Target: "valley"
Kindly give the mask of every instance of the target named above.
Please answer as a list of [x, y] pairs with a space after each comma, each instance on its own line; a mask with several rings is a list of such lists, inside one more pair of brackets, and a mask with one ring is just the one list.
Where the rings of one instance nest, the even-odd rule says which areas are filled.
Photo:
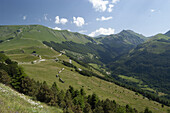
[[[12, 60], [17, 62], [22, 67], [24, 71], [29, 77], [41, 82], [46, 81], [50, 87], [55, 81], [59, 88], [65, 91], [69, 88], [70, 85], [79, 91], [82, 87], [89, 96], [95, 93], [103, 100], [107, 99], [114, 100], [118, 103], [123, 106], [129, 105], [139, 111], [144, 111], [146, 107], [147, 107], [155, 113], [166, 113], [169, 108], [166, 104], [163, 108], [162, 104], [147, 98], [140, 94], [115, 84], [116, 83], [109, 82], [98, 77], [92, 76], [91, 77], [85, 76], [79, 73], [76, 69], [83, 70], [88, 70], [102, 77], [112, 77], [118, 80], [122, 78], [120, 81], [129, 84], [133, 83], [137, 86], [141, 85], [140, 88], [150, 89], [150, 91], [154, 90], [154, 92], [159, 93], [159, 96], [169, 95], [169, 85], [168, 85], [169, 80], [168, 75], [169, 71], [169, 57], [163, 57], [165, 56], [169, 56], [169, 37], [162, 35], [158, 35], [149, 40], [148, 38], [128, 30], [115, 35], [106, 36], [93, 39], [93, 38], [78, 33], [74, 33], [67, 31], [61, 31], [53, 30], [49, 28], [39, 25], [30, 25], [28, 26], [0, 26], [1, 31], [0, 40], [3, 40], [0, 44], [0, 51], [6, 55]], [[148, 53], [139, 53], [141, 52], [145, 52], [144, 50], [151, 53], [150, 57], [154, 55], [160, 55], [162, 59], [166, 59], [166, 61], [161, 61], [154, 65], [159, 67], [155, 69], [157, 69], [164, 63], [165, 70], [161, 69], [165, 72], [161, 83], [157, 83], [145, 73], [143, 73], [147, 75], [140, 75], [138, 78], [137, 74], [141, 74], [141, 72], [132, 69], [139, 68], [143, 72], [148, 69], [141, 67], [137, 67], [140, 61], [148, 63], [146, 60]], [[67, 62], [71, 64], [76, 67], [70, 67], [63, 64], [63, 61]], [[168, 84], [165, 83], [167, 91], [164, 86], [162, 86], [163, 82]], [[152, 80], [152, 83], [148, 83], [149, 80]], [[156, 88], [156, 85], [160, 85], [161, 86]], [[141, 57], [145, 58], [138, 59], [136, 59]], [[156, 59], [154, 61], [149, 63], [152, 64]], [[56, 77], [57, 74], [60, 77]], [[59, 73], [60, 69], [62, 71]]]

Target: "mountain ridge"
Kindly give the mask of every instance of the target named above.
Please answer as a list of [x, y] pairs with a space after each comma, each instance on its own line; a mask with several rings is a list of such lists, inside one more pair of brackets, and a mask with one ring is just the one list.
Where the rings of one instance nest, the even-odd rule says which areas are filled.
[[[132, 49], [129, 53], [125, 55], [121, 58], [112, 64], [109, 65], [113, 73], [118, 76], [118, 80], [119, 79], [123, 79], [121, 78], [123, 77], [118, 75], [124, 75], [128, 77], [131, 77], [136, 78], [143, 81], [140, 83], [132, 83], [137, 85], [135, 86], [139, 86], [142, 88], [146, 88], [147, 90], [147, 87], [143, 87], [146, 85], [155, 90], [158, 91], [162, 92], [167, 93], [167, 97], [169, 98], [168, 95], [170, 94], [169, 90], [168, 90], [170, 86], [169, 82], [170, 82], [169, 72], [170, 66], [169, 61], [170, 63], [170, 58], [167, 56], [170, 56], [170, 37], [166, 37], [168, 36], [161, 34], [159, 34], [152, 37], [152, 38], [142, 44], [138, 45], [136, 48]], [[128, 81], [124, 79], [123, 81]]]

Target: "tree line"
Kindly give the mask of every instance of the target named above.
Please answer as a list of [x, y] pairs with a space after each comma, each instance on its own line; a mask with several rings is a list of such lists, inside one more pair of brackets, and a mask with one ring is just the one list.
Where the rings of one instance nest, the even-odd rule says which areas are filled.
[[[51, 106], [54, 106], [59, 107], [63, 109], [64, 113], [115, 113], [139, 113], [136, 109], [129, 106], [130, 105], [122, 106], [118, 104], [113, 100], [105, 99], [107, 100], [102, 100], [94, 93], [91, 95], [86, 95], [86, 91], [82, 88], [80, 90], [74, 89], [71, 85], [66, 91], [60, 90], [55, 81], [51, 87], [49, 87], [45, 81], [43, 82], [35, 81], [34, 79], [30, 79], [24, 72], [22, 68], [18, 66], [17, 62], [12, 61], [7, 57], [3, 54], [0, 53], [0, 82], [9, 86], [13, 88], [19, 92], [30, 96], [34, 99], [45, 103]], [[142, 113], [152, 113], [147, 107]]]

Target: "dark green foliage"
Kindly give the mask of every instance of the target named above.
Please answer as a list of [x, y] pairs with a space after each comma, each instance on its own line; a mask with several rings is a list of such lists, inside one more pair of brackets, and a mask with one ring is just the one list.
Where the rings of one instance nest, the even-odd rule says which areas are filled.
[[11, 73], [12, 77], [11, 75], [12, 80], [11, 78], [11, 84], [14, 88], [15, 89], [19, 90], [19, 91], [23, 90], [21, 88], [22, 79], [27, 76], [24, 74], [26, 73], [24, 73], [22, 68], [20, 67], [16, 68], [12, 67], [15, 65], [11, 64], [13, 65], [10, 65], [9, 72], [8, 74], [10, 75]]
[[78, 71], [79, 73], [85, 76], [91, 77], [91, 75], [92, 77], [94, 73], [90, 71], [86, 70], [81, 70], [83, 71]]
[[148, 107], [146, 108], [145, 109], [144, 113], [152, 113], [152, 111], [150, 111]]
[[[166, 105], [170, 105], [170, 101], [167, 99], [170, 99], [170, 95], [169, 97], [170, 91], [169, 89], [170, 85], [170, 75], [169, 77], [170, 69], [170, 43], [170, 39], [163, 35], [157, 35], [147, 42], [137, 46], [134, 50], [118, 59], [116, 62], [112, 62], [106, 66], [111, 70], [112, 70], [112, 77], [121, 82], [132, 86], [135, 87], [139, 88], [143, 88], [144, 85], [146, 85], [150, 88], [154, 89], [158, 92], [162, 92], [168, 95], [160, 97], [158, 97], [156, 92], [155, 92], [147, 91], [152, 93], [147, 93], [142, 91], [138, 91], [141, 93], [145, 96], [146, 96], [150, 99], [160, 102]], [[132, 82], [128, 80], [123, 79], [117, 76], [118, 75], [123, 75], [136, 78], [142, 81], [143, 82], [139, 87], [139, 83]]]
[[50, 88], [49, 90], [49, 87], [48, 87], [46, 82], [43, 82], [40, 87], [39, 91], [37, 95], [37, 99], [42, 102], [49, 103], [50, 103], [50, 102], [53, 98], [53, 93]]
[[102, 106], [98, 106], [92, 111], [95, 113], [105, 113]]
[[92, 113], [91, 107], [89, 103], [86, 103], [86, 104], [83, 111], [86, 113]]
[[7, 72], [3, 70], [0, 70], [0, 83], [2, 83], [6, 85], [10, 85], [11, 79]]
[[76, 58], [71, 57], [75, 55], [73, 55], [67, 54], [68, 57], [76, 62], [81, 65], [87, 68], [89, 68], [89, 65], [86, 63], [76, 59]]
[[[26, 76], [22, 68], [18, 66], [17, 62], [14, 62], [9, 59], [9, 58], [4, 55], [5, 54], [0, 53], [0, 69], [5, 71], [6, 73], [7, 71], [8, 76], [4, 76], [6, 75], [2, 76], [6, 78], [3, 79], [5, 79], [9, 82], [7, 83], [11, 82], [10, 83], [13, 88], [18, 90], [19, 92], [21, 89], [21, 85], [22, 79]], [[9, 78], [10, 76], [10, 80]]]
[[63, 105], [63, 108], [65, 104], [64, 100], [65, 94], [63, 90], [62, 89], [58, 95], [57, 94], [58, 100], [58, 104], [61, 108]]
[[2, 41], [4, 40], [0, 40], [0, 43], [4, 42]]
[[80, 90], [80, 94], [83, 96], [87, 95], [86, 94], [84, 89], [82, 87]]
[[27, 95], [34, 97], [36, 96], [39, 90], [39, 86], [37, 84], [34, 80], [29, 78], [30, 77], [24, 77], [22, 80], [21, 87], [21, 91], [19, 91]]
[[[110, 46], [101, 44], [88, 43], [84, 44], [80, 44], [73, 42], [67, 42], [69, 41], [64, 42], [61, 44], [62, 43], [48, 42], [44, 41], [43, 43], [50, 47], [52, 47], [57, 51], [68, 50], [66, 54], [67, 54], [75, 59], [77, 59], [77, 57], [73, 54], [68, 52], [70, 51], [78, 53], [83, 55], [83, 57], [82, 59], [78, 59], [86, 63], [95, 63], [97, 64], [108, 63], [114, 60], [112, 59], [115, 58], [115, 57], [120, 55], [126, 52], [128, 51], [126, 50], [130, 50], [133, 46], [128, 44], [124, 44], [119, 47], [120, 48], [115, 47], [115, 46], [111, 48]], [[95, 56], [92, 58], [88, 57], [88, 54], [91, 54]], [[125, 49], [123, 52], [122, 49]]]
[[64, 65], [70, 67], [75, 68], [77, 67], [72, 64], [68, 62], [64, 61], [63, 62]]
[[53, 90], [54, 95], [57, 95], [59, 93], [59, 89], [56, 83], [57, 82], [54, 82], [51, 88], [52, 92]]
[[98, 96], [94, 93], [93, 92], [92, 96], [88, 96], [88, 101], [90, 104], [93, 110], [94, 109], [95, 109], [97, 105], [99, 100]]
[[0, 62], [4, 62], [7, 58], [8, 60], [8, 57], [1, 53], [0, 54]]

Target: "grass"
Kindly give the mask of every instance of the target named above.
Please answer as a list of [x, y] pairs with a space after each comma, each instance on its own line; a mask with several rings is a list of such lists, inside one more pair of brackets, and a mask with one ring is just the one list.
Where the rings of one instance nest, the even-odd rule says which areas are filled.
[[129, 81], [141, 84], [144, 83], [140, 80], [135, 78], [122, 75], [119, 75], [120, 78], [125, 79]]
[[9, 54], [9, 56], [8, 54], [9, 58], [14, 60], [18, 62], [28, 62], [33, 61], [39, 59], [39, 58], [30, 54], [14, 54], [16, 55], [12, 54], [13, 55]]
[[[60, 89], [67, 90], [69, 86], [70, 85], [71, 85], [76, 89], [84, 88], [86, 90], [87, 94], [91, 94], [94, 92], [100, 97], [98, 98], [104, 99], [108, 98], [114, 100], [118, 103], [122, 105], [124, 105], [128, 104], [142, 112], [146, 108], [144, 107], [148, 107], [155, 113], [166, 113], [168, 107], [165, 106], [163, 109], [160, 104], [156, 102], [152, 101], [151, 101], [141, 95], [136, 95], [135, 92], [129, 90], [122, 87], [118, 86], [113, 83], [110, 83], [102, 80], [95, 77], [89, 77], [83, 76], [76, 72], [75, 72], [73, 68], [68, 67], [64, 66], [61, 62], [57, 62], [53, 60], [48, 60], [37, 64], [21, 64], [21, 65], [24, 69], [27, 75], [34, 79], [38, 81], [45, 81], [50, 85], [52, 85], [54, 81], [55, 82], [56, 82]], [[51, 49], [46, 48], [48, 49], [40, 50], [43, 48], [36, 48], [32, 47], [30, 48], [24, 48], [22, 49], [26, 52], [23, 54], [7, 54], [11, 59], [25, 62], [27, 56], [27, 61], [31, 62], [33, 60], [31, 55], [27, 53], [29, 53], [35, 50], [41, 55], [41, 53], [46, 53], [47, 55], [45, 56], [49, 56], [49, 59], [53, 57], [50, 57], [51, 53], [48, 54], [48, 50], [54, 51]], [[54, 52], [53, 56], [58, 56], [59, 60], [64, 60], [68, 62], [69, 62], [69, 58], [68, 57], [64, 55], [60, 56], [58, 52]], [[63, 68], [65, 68], [66, 69], [59, 74], [59, 76], [66, 82], [64, 83], [59, 82], [59, 78], [56, 78], [56, 74]], [[73, 65], [77, 66], [77, 67], [82, 69], [86, 69], [86, 68], [73, 61], [72, 60]], [[135, 82], [141, 82], [137, 79], [133, 78], [127, 78]], [[96, 72], [102, 76], [103, 75], [95, 70]]]
[[0, 50], [2, 51], [6, 50], [4, 51], [17, 49], [28, 47], [33, 46], [35, 45], [36, 46], [42, 46], [44, 45], [40, 42], [36, 40], [22, 39], [13, 39], [13, 40], [6, 42], [0, 44]]
[[34, 113], [32, 112], [39, 113], [62, 113], [62, 110], [58, 108], [54, 107], [48, 106], [46, 104], [36, 101], [32, 101], [30, 98], [30, 97], [23, 95], [11, 89], [11, 88], [0, 83], [0, 112], [3, 113]]
[[[51, 85], [56, 82], [60, 89], [64, 89], [64, 90], [68, 89], [69, 85], [72, 85], [75, 89], [79, 89], [83, 87], [86, 90], [87, 94], [92, 94], [94, 91], [102, 100], [107, 98], [115, 100], [118, 104], [124, 105], [128, 104], [140, 111], [144, 111], [145, 107], [149, 107], [154, 113], [165, 113], [170, 108], [166, 106], [162, 109], [161, 104], [151, 101], [141, 95], [138, 95], [134, 92], [114, 84], [115, 83], [110, 83], [102, 80], [95, 77], [89, 77], [83, 76], [76, 72], [71, 68], [64, 66], [61, 62], [57, 62], [53, 60], [48, 60], [43, 62], [35, 64], [21, 64], [25, 71], [27, 75], [36, 80], [41, 81], [47, 81], [48, 84]], [[54, 59], [57, 55], [60, 60], [64, 60], [69, 62], [69, 58], [65, 55], [59, 56], [59, 53], [42, 44], [42, 41], [52, 41], [59, 42], [67, 40], [79, 43], [84, 43], [89, 42], [84, 35], [81, 35], [77, 33], [71, 33], [67, 31], [55, 31], [45, 27], [41, 26], [33, 25], [35, 26], [8, 26], [0, 27], [0, 34], [3, 40], [11, 37], [15, 38], [9, 41], [6, 41], [0, 44], [0, 51], [4, 51], [11, 59], [20, 62], [29, 62], [33, 61], [38, 58], [31, 55], [32, 51], [35, 51], [45, 59]], [[13, 95], [4, 95], [0, 91], [0, 110], [3, 110], [5, 112], [32, 112], [32, 105], [31, 105], [18, 97]], [[59, 78], [56, 78], [56, 74], [63, 68], [66, 69], [58, 75], [66, 82], [64, 83], [59, 82]], [[48, 107], [45, 109], [50, 111], [48, 112], [54, 112], [58, 109], [50, 107], [44, 105], [44, 108]], [[121, 76], [124, 78], [130, 80], [134, 82], [142, 82], [135, 78], [128, 78]], [[79, 68], [83, 69], [86, 68], [82, 66], [73, 61], [73, 64]], [[21, 29], [22, 33], [13, 34], [19, 29]], [[102, 76], [104, 76], [95, 70], [92, 70]], [[37, 110], [41, 112], [41, 110], [37, 108]]]
[[90, 40], [93, 38], [89, 39], [90, 37], [77, 33], [73, 33], [66, 30], [54, 30], [44, 26], [38, 25], [19, 25], [21, 26], [15, 25], [11, 26], [7, 25], [9, 26], [0, 26], [0, 39], [5, 40], [8, 38], [12, 37], [19, 38], [23, 40], [35, 40], [40, 42], [45, 41], [52, 41], [60, 43], [63, 41], [73, 41], [73, 42], [85, 44], [86, 43], [91, 42]]
[[[25, 71], [30, 77], [40, 81], [48, 81], [46, 82], [50, 85], [52, 85], [53, 82], [56, 82], [59, 87], [59, 88], [64, 90], [68, 89], [69, 85], [71, 85], [76, 88], [74, 89], [79, 89], [83, 87], [86, 90], [87, 94], [91, 94], [94, 92], [100, 97], [98, 98], [104, 99], [108, 98], [111, 99], [116, 100], [116, 102], [122, 105], [130, 104], [133, 108], [134, 107], [140, 111], [142, 111], [146, 108], [144, 107], [148, 107], [155, 113], [166, 113], [168, 107], [165, 106], [163, 109], [161, 106], [162, 105], [156, 102], [152, 101], [151, 101], [141, 95], [136, 95], [135, 92], [129, 90], [122, 87], [118, 86], [113, 83], [110, 83], [102, 80], [95, 77], [89, 77], [83, 76], [74, 71], [75, 70], [71, 71], [72, 68], [67, 67], [58, 62], [52, 61], [44, 61], [46, 62], [42, 62], [39, 64], [22, 64], [23, 67]], [[59, 82], [59, 78], [56, 78], [56, 74], [58, 74], [58, 71], [62, 69], [63, 68], [65, 68], [66, 69], [59, 74], [59, 76], [66, 82], [64, 83]]]

